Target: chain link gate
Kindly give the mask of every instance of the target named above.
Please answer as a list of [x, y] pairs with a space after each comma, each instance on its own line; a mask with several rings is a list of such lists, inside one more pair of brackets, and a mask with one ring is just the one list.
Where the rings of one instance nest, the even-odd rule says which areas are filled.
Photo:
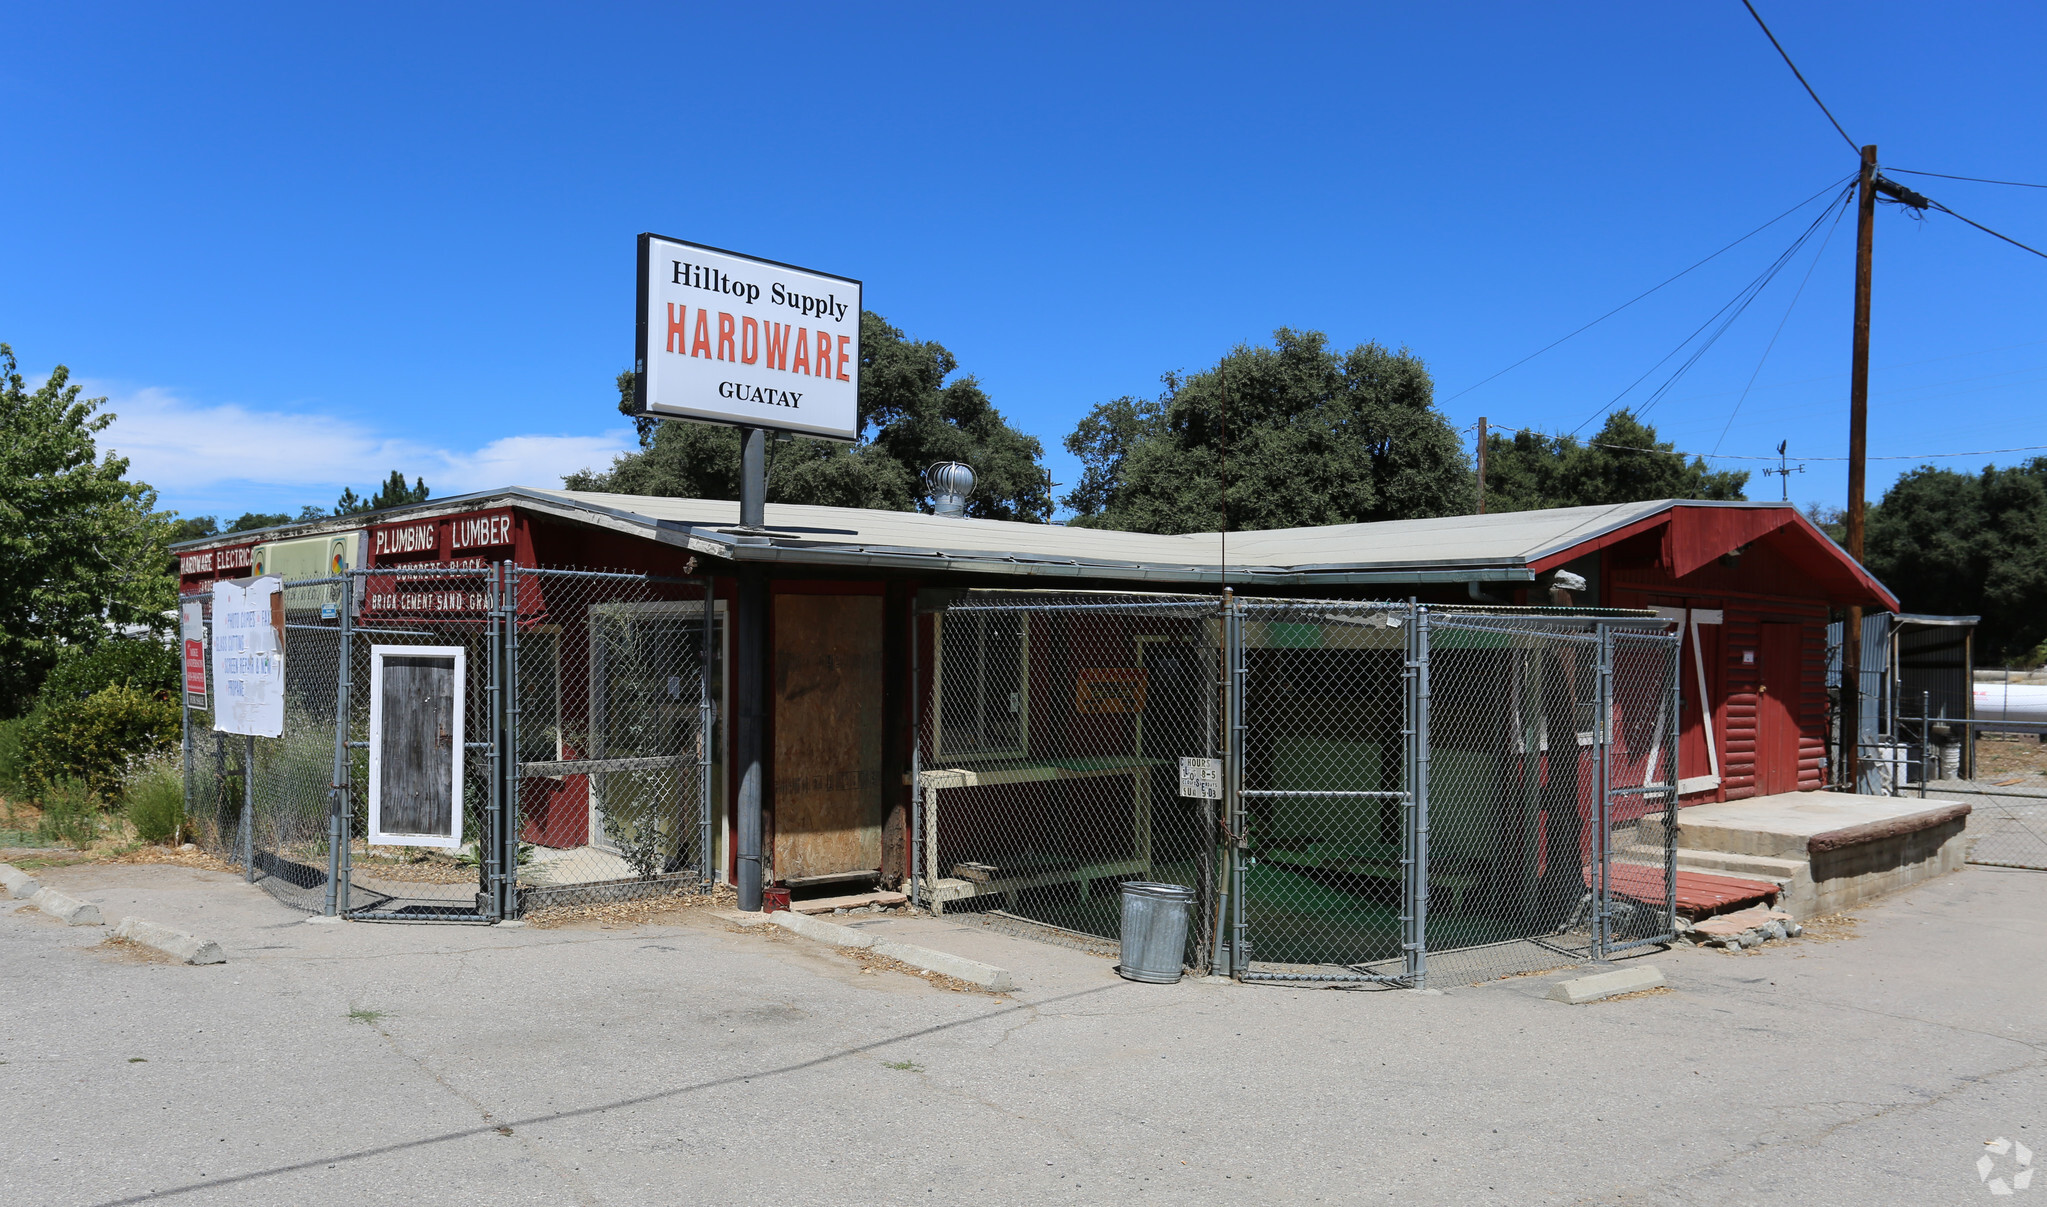
[[[979, 911], [1084, 945], [1107, 949], [1118, 935], [1117, 884], [1139, 878], [1196, 889], [1186, 964], [1256, 980], [1421, 985], [1427, 975], [1474, 980], [1593, 959], [1674, 935], [1674, 828], [1663, 822], [1676, 797], [1678, 639], [1659, 618], [1492, 613], [1374, 602], [970, 591], [935, 611], [916, 648], [931, 650], [913, 769], [914, 893], [934, 910]], [[1178, 797], [1177, 763], [1212, 758], [1221, 764], [1221, 800]]]
[[[487, 922], [517, 917], [530, 907], [705, 889], [713, 878], [711, 818], [721, 643], [707, 582], [630, 574], [522, 569], [509, 564], [383, 568], [285, 584], [284, 731], [277, 739], [218, 733], [207, 710], [185, 708], [185, 798], [188, 823], [200, 845], [242, 866], [248, 878], [296, 909], [377, 921]], [[407, 813], [403, 801], [424, 766], [447, 787], [442, 815]], [[210, 594], [182, 599], [203, 604], [208, 628], [208, 704], [213, 699]], [[396, 736], [374, 755], [380, 727]]]

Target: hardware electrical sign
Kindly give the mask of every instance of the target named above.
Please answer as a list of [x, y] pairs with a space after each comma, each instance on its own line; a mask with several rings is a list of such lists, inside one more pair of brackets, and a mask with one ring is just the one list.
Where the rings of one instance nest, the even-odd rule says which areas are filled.
[[860, 355], [861, 282], [650, 234], [639, 236], [637, 343], [638, 407], [645, 414], [786, 431], [848, 441], [859, 436], [857, 397]]

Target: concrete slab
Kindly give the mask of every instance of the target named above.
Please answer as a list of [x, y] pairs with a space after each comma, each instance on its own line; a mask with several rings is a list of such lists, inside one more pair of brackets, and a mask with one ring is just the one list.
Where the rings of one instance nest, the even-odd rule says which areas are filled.
[[[1819, 791], [1771, 795], [1739, 801], [1690, 806], [1677, 811], [1677, 865], [1680, 870], [1745, 875], [1779, 884], [1783, 890], [1777, 904], [1801, 920], [1838, 912], [1921, 881], [1960, 869], [1968, 859], [1968, 804], [1951, 800], [1889, 797]], [[1662, 823], [1659, 815], [1644, 820], [1633, 837], [1634, 846], [1661, 845]]]
[[1664, 987], [1667, 982], [1656, 966], [1634, 966], [1613, 971], [1563, 980], [1551, 985], [1548, 995], [1551, 1000], [1572, 1004], [1582, 1004], [1629, 993]]
[[770, 914], [749, 914], [731, 910], [718, 915], [744, 926], [775, 925], [811, 940], [843, 948], [868, 950], [913, 967], [960, 980], [994, 992], [1009, 992], [1015, 988], [1015, 980], [1007, 969], [969, 958], [853, 929], [794, 911], [780, 911]]
[[[677, 1185], [704, 1199], [881, 1203], [1272, 1203], [1375, 1199], [1417, 1204], [1770, 1204], [1962, 1202], [1985, 1194], [1975, 1164], [1991, 1136], [2033, 1141], [2047, 1098], [2047, 962], [2023, 957], [2047, 926], [2039, 873], [1973, 867], [1875, 903], [1841, 941], [1764, 947], [1740, 958], [1689, 948], [1658, 955], [1672, 992], [1599, 1010], [1554, 1010], [1546, 978], [1514, 978], [1437, 995], [1217, 984], [1130, 985], [1097, 956], [999, 934], [970, 919], [872, 916], [871, 933], [930, 928], [912, 942], [987, 954], [1020, 977], [1012, 1000], [934, 991], [909, 977], [871, 975], [822, 945], [736, 933], [707, 910], [675, 911], [669, 923], [556, 927], [314, 926], [234, 875], [155, 865], [50, 869], [64, 890], [221, 941], [236, 955], [216, 976], [107, 951], [98, 932], [16, 917], [20, 903], [0, 903], [10, 1011], [0, 1059], [0, 1095], [32, 1106], [9, 1115], [8, 1201], [42, 1204], [285, 1202], [310, 1207], [396, 1202], [522, 1207], [655, 1201]], [[1560, 1101], [1586, 1126], [1559, 1126]], [[782, 1136], [766, 1150], [735, 1138]]]
[[1679, 847], [1785, 859], [1806, 859], [1811, 840], [1826, 833], [1939, 813], [1955, 805], [1957, 801], [1872, 796], [1822, 791], [1771, 795], [1738, 801], [1694, 805], [1678, 810]]

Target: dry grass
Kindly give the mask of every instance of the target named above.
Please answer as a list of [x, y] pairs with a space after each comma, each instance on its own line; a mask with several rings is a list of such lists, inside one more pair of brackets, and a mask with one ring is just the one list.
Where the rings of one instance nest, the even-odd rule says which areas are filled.
[[975, 994], [1006, 999], [1006, 995], [992, 991], [966, 981], [921, 969], [886, 956], [876, 954], [867, 949], [851, 948], [835, 948], [841, 955], [859, 964], [863, 973], [894, 972], [909, 976], [950, 992]]
[[120, 963], [139, 964], [176, 964], [180, 962], [175, 957], [151, 947], [122, 938], [110, 936], [93, 948], [101, 954]]
[[202, 849], [184, 850], [177, 847], [147, 845], [126, 849], [109, 857], [104, 861], [119, 864], [170, 865], [225, 872], [239, 872], [241, 867]]
[[1615, 995], [1599, 999], [1591, 1004], [1599, 1004], [1605, 1002], [1617, 1002], [1672, 994], [1673, 990], [1668, 985]]
[[2037, 786], [2038, 777], [2047, 776], [2047, 746], [2032, 735], [1984, 735], [1977, 741], [1975, 776], [1978, 781], [2011, 781], [2028, 786]]
[[1860, 920], [1852, 915], [1838, 913], [1808, 920], [1802, 924], [1804, 928], [1801, 939], [1816, 942], [1832, 942], [1858, 938], [1856, 928]]
[[731, 909], [736, 907], [736, 892], [731, 886], [720, 884], [709, 895], [680, 888], [664, 895], [619, 901], [545, 907], [525, 914], [525, 921], [535, 928], [555, 928], [579, 925], [592, 925], [604, 928], [650, 924], [671, 913], [716, 908]]

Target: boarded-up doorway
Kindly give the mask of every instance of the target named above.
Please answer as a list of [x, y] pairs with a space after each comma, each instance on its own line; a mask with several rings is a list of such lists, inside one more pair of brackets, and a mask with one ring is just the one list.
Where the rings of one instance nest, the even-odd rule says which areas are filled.
[[877, 595], [817, 595], [779, 594], [774, 597], [773, 716], [774, 748], [774, 877], [782, 883], [814, 882], [877, 872], [881, 863], [883, 724], [883, 598]]
[[371, 672], [369, 843], [457, 848], [463, 843], [461, 799], [465, 747], [463, 707], [466, 653], [461, 647], [372, 646]]

